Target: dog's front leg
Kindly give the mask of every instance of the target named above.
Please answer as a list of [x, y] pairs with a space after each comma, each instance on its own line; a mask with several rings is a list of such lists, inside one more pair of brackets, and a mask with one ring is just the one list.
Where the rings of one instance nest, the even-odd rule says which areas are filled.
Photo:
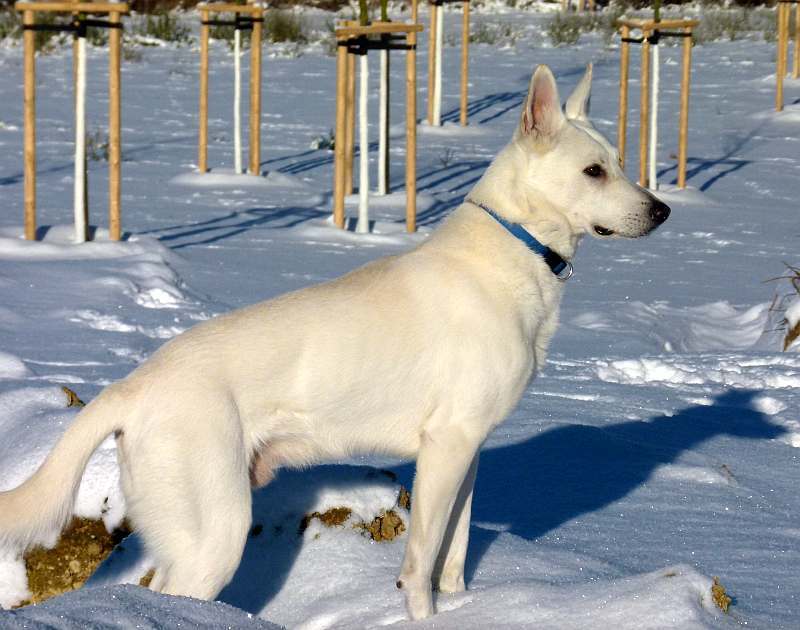
[[434, 566], [458, 492], [467, 476], [483, 437], [464, 429], [462, 425], [447, 424], [433, 429], [423, 431], [417, 462], [416, 475], [413, 487], [410, 533], [397, 586], [405, 591], [407, 608], [412, 619], [420, 619], [433, 614], [431, 580]]
[[464, 568], [468, 545], [471, 508], [473, 489], [477, 471], [479, 454], [475, 454], [466, 476], [459, 490], [436, 563], [433, 576], [433, 582], [434, 588], [443, 593], [457, 593], [465, 590]]

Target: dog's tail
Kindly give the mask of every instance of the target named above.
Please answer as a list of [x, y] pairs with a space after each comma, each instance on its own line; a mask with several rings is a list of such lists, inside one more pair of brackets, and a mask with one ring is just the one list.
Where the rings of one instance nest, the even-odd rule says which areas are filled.
[[45, 544], [52, 541], [69, 520], [82, 475], [90, 457], [107, 435], [122, 428], [124, 417], [124, 407], [120, 408], [126, 384], [120, 383], [109, 386], [94, 400], [83, 409], [32, 477], [13, 490], [0, 493], [0, 547], [23, 550], [36, 543]]

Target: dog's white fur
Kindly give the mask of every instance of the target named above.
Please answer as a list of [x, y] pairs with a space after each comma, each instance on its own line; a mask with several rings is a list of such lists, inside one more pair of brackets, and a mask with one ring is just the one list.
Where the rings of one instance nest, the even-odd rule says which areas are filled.
[[[52, 537], [67, 521], [86, 461], [108, 433], [117, 432], [122, 484], [130, 520], [159, 564], [150, 588], [168, 593], [212, 599], [231, 579], [239, 563], [251, 521], [251, 474], [257, 483], [267, 483], [276, 468], [302, 466], [364, 452], [392, 454], [417, 460], [409, 538], [399, 581], [412, 619], [433, 613], [431, 585], [446, 593], [463, 590], [472, 487], [481, 443], [516, 404], [533, 374], [541, 367], [556, 325], [563, 284], [541, 260], [475, 204], [465, 201], [423, 245], [403, 255], [381, 259], [340, 278], [237, 311], [199, 325], [166, 344], [126, 379], [108, 387], [79, 415], [33, 477], [17, 489], [0, 494], [0, 544], [23, 547]], [[653, 207], [661, 203], [623, 176], [614, 150], [587, 122], [591, 66], [562, 111], [554, 78], [542, 65], [534, 72], [517, 131], [471, 192], [470, 197], [525, 228], [568, 260], [582, 235], [599, 225], [624, 237], [645, 235], [666, 217], [654, 220]], [[606, 172], [600, 179], [582, 171], [594, 163]]]

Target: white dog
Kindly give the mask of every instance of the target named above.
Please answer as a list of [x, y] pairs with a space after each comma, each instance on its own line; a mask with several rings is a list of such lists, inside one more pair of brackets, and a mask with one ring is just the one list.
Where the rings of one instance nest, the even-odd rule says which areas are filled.
[[305, 466], [358, 453], [380, 453], [417, 459], [409, 537], [397, 586], [405, 591], [408, 610], [414, 620], [433, 614], [431, 585], [443, 592], [463, 591], [472, 489], [482, 442], [515, 406], [535, 372], [543, 365], [546, 349], [556, 327], [563, 282], [572, 272], [570, 260], [582, 235], [640, 237], [666, 220], [670, 209], [624, 176], [615, 150], [587, 121], [591, 65], [562, 112], [554, 76], [542, 65], [534, 73], [516, 132], [465, 200], [426, 242], [407, 254], [378, 260], [334, 281], [306, 288], [205, 322], [169, 342], [124, 380], [108, 387], [82, 411], [36, 473], [19, 488], [0, 494], [0, 544], [24, 547], [49, 538], [67, 522], [86, 461], [105, 437], [116, 431], [122, 484], [130, 520], [158, 564], [150, 588], [167, 593], [204, 598], [215, 598], [237, 569], [251, 522], [251, 483], [267, 484], [276, 468]]

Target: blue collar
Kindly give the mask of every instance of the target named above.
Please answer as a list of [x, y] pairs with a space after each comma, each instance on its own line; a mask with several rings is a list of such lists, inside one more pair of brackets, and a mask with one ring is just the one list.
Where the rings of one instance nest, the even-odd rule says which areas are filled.
[[507, 221], [485, 205], [467, 198], [466, 201], [482, 209], [492, 217], [510, 233], [524, 244], [530, 250], [541, 256], [554, 274], [560, 281], [565, 281], [573, 275], [573, 267], [571, 263], [563, 258], [557, 253], [540, 242], [521, 225]]

